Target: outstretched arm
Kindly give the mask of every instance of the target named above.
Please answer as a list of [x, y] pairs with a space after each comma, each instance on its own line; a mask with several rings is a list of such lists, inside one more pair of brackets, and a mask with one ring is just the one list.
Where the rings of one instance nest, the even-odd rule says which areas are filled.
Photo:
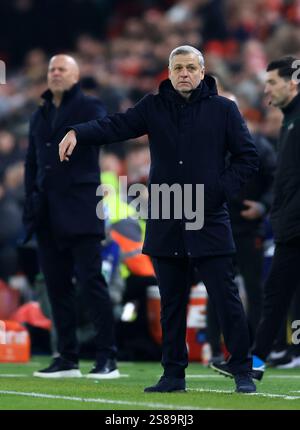
[[95, 120], [69, 127], [69, 130], [59, 145], [59, 155], [61, 161], [68, 160], [77, 144], [92, 144], [101, 145], [120, 141], [138, 137], [148, 133], [147, 123], [147, 96], [132, 108], [128, 109], [125, 113], [119, 113], [108, 116], [101, 120]]

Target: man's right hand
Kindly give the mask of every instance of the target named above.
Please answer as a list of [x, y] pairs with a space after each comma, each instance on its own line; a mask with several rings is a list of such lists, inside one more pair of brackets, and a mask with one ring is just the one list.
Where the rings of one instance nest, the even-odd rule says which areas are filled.
[[244, 200], [243, 203], [248, 208], [240, 212], [241, 216], [246, 219], [249, 220], [253, 220], [261, 218], [265, 213], [266, 209], [262, 203], [256, 201], [248, 200]]
[[69, 161], [69, 157], [70, 157], [77, 143], [76, 134], [74, 130], [70, 130], [65, 136], [62, 140], [59, 145], [59, 154], [60, 160], [61, 162], [65, 161]]

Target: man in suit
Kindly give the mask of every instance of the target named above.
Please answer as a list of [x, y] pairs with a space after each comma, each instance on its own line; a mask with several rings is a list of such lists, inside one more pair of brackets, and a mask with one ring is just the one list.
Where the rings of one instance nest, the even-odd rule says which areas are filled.
[[104, 237], [104, 223], [96, 217], [96, 192], [100, 179], [98, 160], [98, 151], [95, 146], [86, 146], [68, 163], [60, 164], [58, 154], [58, 144], [64, 134], [65, 128], [70, 124], [105, 117], [106, 112], [102, 104], [97, 98], [86, 96], [82, 93], [79, 83], [79, 68], [74, 58], [66, 55], [57, 55], [50, 59], [48, 74], [48, 90], [42, 95], [43, 103], [32, 116], [30, 123], [29, 144], [25, 166], [25, 178], [26, 200], [24, 214], [24, 222], [27, 233], [27, 241], [35, 231], [37, 237], [39, 261], [45, 278], [55, 326], [57, 331], [59, 356], [46, 368], [33, 374], [38, 377], [78, 377], [82, 376], [78, 366], [78, 356], [79, 350], [76, 334], [76, 298], [73, 278], [75, 277], [85, 292], [86, 300], [95, 328], [96, 364], [87, 377], [94, 378], [114, 378], [119, 376], [115, 359], [116, 353], [112, 307], [106, 282], [101, 272], [101, 241]]
[[[226, 201], [238, 193], [243, 185], [256, 172], [258, 165], [257, 153], [251, 137], [235, 103], [218, 95], [215, 80], [204, 72], [204, 60], [201, 52], [190, 46], [181, 46], [171, 52], [169, 60], [169, 78], [161, 83], [158, 94], [149, 94], [125, 113], [112, 115], [102, 119], [72, 126], [60, 144], [60, 161], [70, 160], [89, 143], [97, 145], [115, 142], [148, 134], [150, 143], [151, 161], [149, 180], [149, 208], [143, 252], [151, 256], [158, 281], [161, 299], [161, 319], [163, 339], [163, 353], [162, 362], [164, 374], [156, 385], [146, 388], [145, 392], [164, 392], [181, 391], [185, 389], [185, 369], [189, 363], [186, 345], [186, 311], [189, 295], [191, 268], [196, 267], [217, 310], [227, 347], [231, 354], [231, 369], [235, 376], [236, 391], [244, 393], [254, 392], [256, 388], [250, 376], [251, 360], [249, 354], [249, 335], [246, 319], [234, 280], [234, 271], [232, 265], [232, 255], [235, 251]], [[190, 202], [180, 207], [168, 207], [166, 212], [160, 207], [155, 207], [157, 185], [177, 188], [182, 195], [181, 202]], [[201, 209], [199, 205], [199, 184], [204, 184], [204, 226], [197, 222], [197, 216]], [[194, 210], [197, 226], [190, 226], [190, 213]], [[225, 156], [228, 151], [231, 155], [229, 166], [225, 167]], [[159, 216], [152, 216], [153, 209]], [[157, 199], [165, 203], [166, 199]], [[178, 208], [182, 215], [178, 217]]]
[[[261, 380], [264, 375], [266, 360], [272, 349], [273, 344], [286, 317], [293, 297], [299, 288], [300, 238], [300, 149], [299, 145], [300, 135], [300, 103], [299, 80], [299, 59], [292, 56], [286, 56], [268, 63], [265, 87], [265, 93], [271, 105], [280, 109], [283, 114], [283, 120], [279, 138], [277, 164], [274, 182], [274, 198], [271, 209], [271, 223], [274, 235], [275, 250], [270, 271], [264, 287], [262, 315], [258, 326], [252, 351], [253, 356], [252, 365], [252, 374], [254, 379]], [[227, 362], [214, 365], [213, 369], [226, 376], [233, 376]], [[297, 345], [297, 340], [294, 332], [292, 337]], [[295, 328], [293, 323], [291, 328]]]

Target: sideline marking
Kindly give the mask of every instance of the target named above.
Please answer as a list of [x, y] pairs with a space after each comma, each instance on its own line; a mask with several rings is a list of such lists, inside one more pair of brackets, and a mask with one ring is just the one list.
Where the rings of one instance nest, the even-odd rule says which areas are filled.
[[4, 377], [5, 378], [21, 377], [29, 377], [29, 375], [25, 374], [1, 374], [0, 372], [0, 378]]
[[270, 379], [299, 379], [300, 377], [300, 375], [292, 375], [294, 374], [288, 375], [280, 374], [278, 375], [266, 375], [265, 377], [269, 378]]
[[[254, 392], [256, 393], [243, 393], [243, 395], [254, 396], [272, 398], [281, 398], [285, 400], [300, 400], [300, 396], [292, 396], [284, 394], [277, 394], [258, 392]], [[235, 393], [235, 391], [233, 390], [226, 390], [208, 389], [198, 388], [200, 389], [194, 388], [196, 389], [188, 389], [188, 391], [193, 391], [207, 393], [211, 393], [232, 394], [241, 394], [239, 393]]]
[[[1, 374], [0, 372], [0, 378], [3, 377], [34, 377], [35, 379], [37, 378], [32, 375], [22, 374]], [[66, 378], [47, 378], [46, 377], [43, 379], [53, 380], [55, 379], [56, 381], [59, 379], [63, 379], [65, 380]], [[125, 378], [123, 377], [127, 378], [131, 376], [128, 374], [120, 374], [120, 377]], [[84, 379], [87, 374], [83, 374], [81, 378]], [[98, 381], [98, 379], [89, 378], [91, 379], [89, 380]], [[101, 381], [104, 381], [106, 379], [101, 379]], [[71, 379], [72, 378], [68, 378], [67, 379]], [[106, 380], [108, 380], [107, 378]]]
[[217, 410], [217, 408], [198, 408], [194, 406], [182, 406], [171, 404], [160, 403], [146, 402], [136, 402], [130, 401], [116, 400], [96, 398], [85, 398], [68, 396], [58, 395], [52, 395], [44, 393], [26, 392], [21, 392], [4, 390], [0, 390], [0, 394], [14, 395], [31, 397], [35, 398], [50, 399], [55, 399], [75, 401], [85, 403], [92, 403], [113, 404], [135, 406], [142, 406], [146, 407], [162, 409], [162, 408], [173, 409], [192, 410], [190, 409], [199, 410]]
[[[207, 375], [203, 374], [188, 374], [187, 373], [186, 378], [193, 378], [206, 379], [204, 378], [212, 379], [216, 379], [223, 378], [224, 380], [224, 375], [218, 374], [214, 375], [208, 374]], [[279, 374], [277, 375], [266, 375], [265, 374], [264, 379], [300, 379], [300, 375], [293, 375]]]

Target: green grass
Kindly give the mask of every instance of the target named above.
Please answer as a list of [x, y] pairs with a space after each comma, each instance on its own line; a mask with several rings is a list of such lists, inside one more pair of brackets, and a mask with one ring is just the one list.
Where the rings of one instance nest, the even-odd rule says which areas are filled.
[[[40, 369], [49, 363], [49, 357], [33, 357], [32, 361], [26, 364], [0, 364], [0, 410], [7, 410], [137, 410], [142, 409], [153, 410], [171, 409], [169, 410], [192, 409], [267, 410], [294, 409], [300, 409], [300, 369], [283, 370], [275, 369], [268, 369], [262, 382], [257, 384], [257, 395], [246, 395], [234, 393], [234, 383], [232, 379], [222, 377], [211, 370], [196, 363], [191, 363], [187, 370], [187, 381], [188, 391], [184, 393], [156, 394], [147, 394], [143, 392], [144, 387], [156, 382], [161, 374], [161, 368], [159, 363], [120, 363], [119, 368], [122, 375], [128, 375], [116, 380], [102, 381], [89, 380], [85, 378], [49, 380], [32, 377], [33, 371]], [[90, 370], [92, 363], [87, 361], [82, 361], [80, 367], [83, 375]]]

